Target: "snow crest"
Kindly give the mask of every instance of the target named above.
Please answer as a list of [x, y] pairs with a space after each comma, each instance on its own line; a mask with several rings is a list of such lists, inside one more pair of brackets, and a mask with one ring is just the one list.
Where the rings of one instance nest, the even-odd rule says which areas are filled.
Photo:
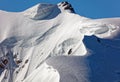
[[32, 19], [37, 20], [46, 19], [44, 18], [49, 17], [50, 13], [51, 15], [53, 11], [54, 12], [56, 10], [57, 6], [52, 4], [37, 4], [37, 5], [33, 7], [28, 9], [23, 12], [24, 16], [28, 17]]

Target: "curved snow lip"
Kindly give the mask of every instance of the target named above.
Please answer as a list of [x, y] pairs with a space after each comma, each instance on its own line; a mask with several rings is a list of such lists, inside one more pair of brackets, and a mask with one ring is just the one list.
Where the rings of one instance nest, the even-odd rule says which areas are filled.
[[98, 38], [111, 39], [118, 37], [120, 33], [120, 22], [119, 24], [120, 18], [105, 18], [103, 19], [97, 19], [89, 20], [84, 23], [83, 24], [81, 28], [80, 27], [80, 32], [83, 34], [87, 36], [91, 36], [94, 35], [98, 37]]
[[104, 38], [109, 39], [118, 38], [120, 34], [120, 17], [116, 18], [106, 18], [93, 20], [93, 21], [105, 23], [103, 24], [105, 25], [109, 28], [105, 30], [107, 30], [107, 31], [103, 33], [97, 33], [94, 35], [100, 38]]

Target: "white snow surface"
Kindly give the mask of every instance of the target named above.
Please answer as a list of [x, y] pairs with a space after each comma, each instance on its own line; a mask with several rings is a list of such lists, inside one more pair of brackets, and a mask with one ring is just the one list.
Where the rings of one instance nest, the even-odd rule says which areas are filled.
[[[18, 13], [12, 12], [0, 11], [0, 57], [1, 59], [0, 64], [4, 65], [4, 69], [0, 67], [0, 82], [89, 82], [89, 66], [87, 60], [86, 62], [86, 57], [93, 53], [91, 53], [84, 43], [83, 40], [85, 36], [95, 36], [99, 38], [101, 38], [108, 39], [106, 38], [112, 39], [119, 35], [120, 18], [100, 19], [92, 19], [80, 16], [80, 15], [73, 13], [69, 12], [69, 10], [64, 10], [61, 6], [50, 4], [37, 4], [37, 5], [33, 7], [22, 12], [16, 12]], [[7, 65], [2, 62], [3, 58], [6, 58], [8, 61]], [[20, 63], [17, 63], [19, 59]]]

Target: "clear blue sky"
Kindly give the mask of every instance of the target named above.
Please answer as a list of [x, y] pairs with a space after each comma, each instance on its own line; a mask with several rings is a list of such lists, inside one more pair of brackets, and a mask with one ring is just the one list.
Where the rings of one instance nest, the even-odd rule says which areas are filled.
[[[77, 13], [83, 16], [85, 16], [91, 18], [101, 18], [116, 17], [120, 17], [120, 0], [66, 0], [66, 1], [70, 2], [73, 6], [76, 12]], [[0, 9], [2, 10], [11, 11], [15, 11], [13, 12], [18, 11], [16, 12], [21, 11], [22, 11], [38, 3], [50, 3], [57, 4], [58, 2], [65, 1], [65, 0], [0, 0]]]

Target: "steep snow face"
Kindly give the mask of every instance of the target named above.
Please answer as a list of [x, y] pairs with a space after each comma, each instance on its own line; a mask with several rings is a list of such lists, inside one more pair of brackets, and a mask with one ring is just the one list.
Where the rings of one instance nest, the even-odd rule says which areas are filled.
[[[82, 17], [72, 12], [74, 11], [72, 7], [71, 7], [69, 3], [62, 2], [57, 5], [47, 4], [39, 4], [25, 11], [17, 13], [6, 12], [4, 11], [0, 11], [0, 55], [1, 59], [0, 68], [1, 74], [0, 81], [3, 82], [38, 82], [36, 81], [45, 82], [66, 82], [67, 78], [62, 77], [69, 74], [67, 73], [71, 73], [68, 79], [75, 82], [87, 82], [88, 80], [87, 75], [88, 69], [86, 69], [86, 65], [84, 65], [84, 61], [85, 58], [88, 54], [89, 53], [85, 46], [83, 42], [84, 36], [88, 35], [89, 36], [95, 35], [96, 36], [100, 38], [102, 38], [111, 37], [113, 33], [119, 32], [119, 28], [117, 24], [104, 23], [104, 21], [94, 20], [88, 18]], [[56, 70], [58, 66], [56, 65], [60, 65], [62, 62], [55, 64], [55, 62], [49, 62], [54, 60], [54, 58], [50, 60], [45, 60], [53, 56], [63, 56], [64, 54], [65, 58], [66, 56], [83, 56], [82, 63], [81, 63], [74, 64], [76, 63], [79, 59], [73, 58], [73, 60], [71, 59], [66, 59], [66, 63], [64, 64], [62, 69], [61, 68], [57, 70]], [[63, 71], [68, 68], [63, 68], [68, 63], [69, 65], [76, 64], [69, 68], [70, 69], [64, 72]], [[80, 68], [86, 70], [81, 74], [81, 73], [82, 72], [78, 69]], [[77, 70], [75, 71], [71, 72], [67, 72], [75, 68]], [[69, 64], [69, 61], [71, 60], [74, 62]], [[61, 61], [65, 61], [64, 56]], [[64, 76], [60, 76], [59, 71]], [[82, 67], [80, 66], [77, 68], [78, 65], [82, 65]], [[80, 75], [77, 76], [78, 71]], [[78, 76], [82, 77], [80, 79]], [[53, 65], [53, 68], [52, 66], [48, 65]], [[75, 77], [76, 79], [73, 78]]]

